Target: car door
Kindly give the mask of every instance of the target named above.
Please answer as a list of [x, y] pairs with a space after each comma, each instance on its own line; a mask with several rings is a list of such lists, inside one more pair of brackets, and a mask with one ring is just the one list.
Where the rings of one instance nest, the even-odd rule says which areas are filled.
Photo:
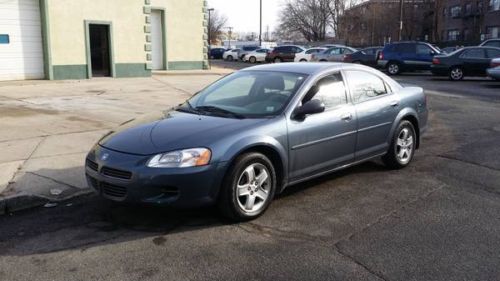
[[486, 56], [485, 49], [479, 48], [472, 48], [464, 51], [460, 56], [463, 64], [464, 72], [468, 75], [484, 75], [486, 69], [489, 64], [490, 60]]
[[289, 155], [290, 159], [289, 173], [291, 181], [293, 181], [327, 171], [339, 166], [344, 165], [353, 161], [356, 138], [356, 117], [353, 105], [348, 98], [346, 87], [341, 74], [338, 72], [324, 76], [317, 80], [315, 84], [318, 88], [318, 92], [315, 94], [311, 91], [304, 96], [300, 104], [303, 104], [312, 99], [319, 99], [325, 104], [325, 111], [321, 113], [310, 115], [302, 120], [291, 118], [288, 121]]
[[338, 47], [334, 47], [329, 50], [328, 59], [326, 60], [333, 62], [337, 62], [342, 61], [342, 48]]
[[402, 43], [397, 45], [396, 50], [397, 54], [397, 58], [403, 62], [405, 66], [406, 67], [410, 69], [415, 69], [419, 62], [417, 57], [416, 54], [416, 44], [410, 43]]
[[432, 63], [433, 57], [435, 53], [436, 52], [427, 45], [423, 44], [417, 44], [416, 47], [416, 56], [417, 60], [416, 65], [416, 69], [425, 70], [429, 70]]
[[357, 133], [355, 157], [356, 161], [384, 153], [387, 151], [390, 131], [399, 111], [399, 104], [400, 100], [398, 96], [390, 91], [391, 90], [381, 77], [371, 72], [360, 70], [345, 70], [344, 72], [356, 113], [357, 119]]

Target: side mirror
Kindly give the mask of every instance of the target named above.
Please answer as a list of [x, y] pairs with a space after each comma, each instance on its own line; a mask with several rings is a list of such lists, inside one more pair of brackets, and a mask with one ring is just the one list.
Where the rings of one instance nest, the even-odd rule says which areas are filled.
[[321, 101], [317, 99], [314, 99], [307, 102], [303, 105], [297, 108], [294, 112], [293, 116], [297, 119], [304, 119], [307, 115], [321, 113], [325, 111], [325, 105]]

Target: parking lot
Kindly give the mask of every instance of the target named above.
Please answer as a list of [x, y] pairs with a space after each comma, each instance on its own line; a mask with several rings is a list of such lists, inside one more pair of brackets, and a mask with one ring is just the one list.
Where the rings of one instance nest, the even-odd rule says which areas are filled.
[[[278, 197], [262, 217], [252, 222], [232, 224], [225, 220], [214, 209], [176, 210], [114, 205], [91, 194], [51, 209], [42, 208], [20, 212], [0, 217], [0, 280], [309, 280], [498, 280], [500, 275], [500, 148], [497, 143], [500, 138], [500, 83], [484, 78], [472, 78], [453, 83], [444, 78], [436, 78], [427, 73], [412, 73], [395, 77], [400, 83], [419, 85], [427, 91], [430, 113], [428, 130], [411, 166], [399, 171], [387, 170], [378, 160], [291, 187]], [[183, 76], [164, 78], [179, 91], [193, 93], [198, 88], [221, 77], [213, 76]], [[220, 68], [240, 69], [251, 65], [246, 63], [215, 61], [211, 65]], [[155, 94], [168, 96], [170, 88], [158, 83]], [[125, 108], [128, 98], [116, 96]]]

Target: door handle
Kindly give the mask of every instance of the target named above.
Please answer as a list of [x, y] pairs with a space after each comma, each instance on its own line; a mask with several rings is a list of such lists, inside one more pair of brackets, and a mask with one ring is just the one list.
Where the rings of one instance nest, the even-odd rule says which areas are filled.
[[352, 120], [352, 114], [350, 113], [345, 113], [343, 114], [342, 114], [340, 118], [342, 119], [340, 120], [348, 121]]
[[399, 105], [399, 101], [397, 100], [392, 101], [390, 102], [390, 106], [395, 107]]

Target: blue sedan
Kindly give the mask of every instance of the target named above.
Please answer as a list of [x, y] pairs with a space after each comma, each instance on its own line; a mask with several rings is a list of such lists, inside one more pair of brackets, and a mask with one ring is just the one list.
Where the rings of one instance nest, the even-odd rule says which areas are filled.
[[406, 167], [411, 162], [427, 124], [426, 96], [420, 87], [404, 87], [379, 71], [361, 65], [334, 63], [291, 63], [256, 66], [232, 74], [214, 83], [174, 109], [128, 122], [105, 136], [92, 148], [86, 159], [86, 174], [89, 185], [101, 196], [116, 201], [187, 207], [217, 205], [225, 216], [238, 221], [254, 219], [265, 211], [275, 196], [289, 186], [381, 156], [388, 167], [397, 169]]

